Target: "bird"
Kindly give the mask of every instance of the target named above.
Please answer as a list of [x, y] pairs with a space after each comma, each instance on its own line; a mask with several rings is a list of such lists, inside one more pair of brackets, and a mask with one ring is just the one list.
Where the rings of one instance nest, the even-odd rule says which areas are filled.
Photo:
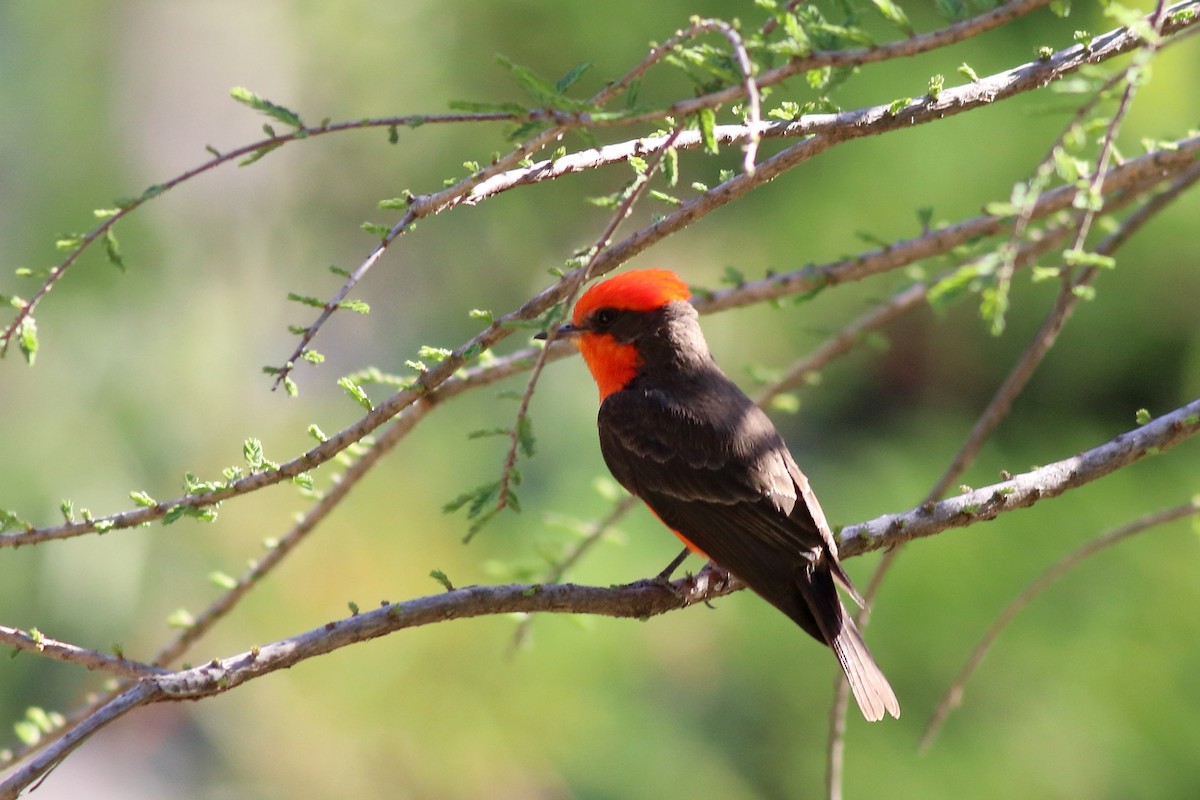
[[[840, 563], [836, 541], [809, 482], [770, 419], [715, 363], [701, 329], [688, 284], [673, 271], [662, 269], [632, 270], [592, 285], [577, 301], [570, 321], [556, 329], [556, 336], [570, 339], [577, 346], [599, 389], [598, 433], [603, 460], [617, 481], [645, 504], [689, 549], [735, 576], [817, 640], [832, 648], [864, 718], [874, 721], [901, 715], [897, 698], [840, 598], [839, 585], [861, 607], [865, 603]], [[663, 573], [668, 577], [682, 557]]]

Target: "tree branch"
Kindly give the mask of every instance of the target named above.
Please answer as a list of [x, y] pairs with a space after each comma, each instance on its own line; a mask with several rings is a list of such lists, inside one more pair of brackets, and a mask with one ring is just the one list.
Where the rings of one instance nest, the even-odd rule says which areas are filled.
[[[256, 678], [346, 646], [408, 628], [486, 615], [518, 613], [577, 613], [642, 619], [729, 594], [744, 587], [721, 571], [707, 567], [698, 574], [672, 582], [668, 587], [650, 579], [618, 587], [593, 587], [564, 584], [546, 584], [467, 587], [383, 607], [326, 624], [319, 628], [197, 667], [143, 677], [0, 783], [0, 800], [13, 796], [36, 779], [88, 736], [134, 707], [151, 701], [196, 699], [225, 692]], [[1200, 399], [1084, 453], [960, 496], [841, 529], [841, 556], [851, 557], [957, 527], [969, 526], [1058, 495], [1175, 445], [1200, 432], [1200, 404]]]

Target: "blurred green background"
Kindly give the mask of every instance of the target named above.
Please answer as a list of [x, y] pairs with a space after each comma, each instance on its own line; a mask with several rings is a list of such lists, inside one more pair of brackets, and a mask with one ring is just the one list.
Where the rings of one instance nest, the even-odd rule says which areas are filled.
[[[329, 360], [299, 373], [299, 399], [272, 392], [259, 367], [280, 362], [295, 344], [285, 327], [312, 318], [287, 292], [329, 297], [337, 285], [327, 266], [355, 267], [374, 243], [358, 224], [394, 221], [375, 204], [406, 189], [424, 193], [505, 147], [501, 126], [421, 127], [389, 146], [384, 130], [346, 133], [288, 146], [246, 169], [221, 168], [157, 199], [118, 227], [129, 270], [124, 275], [89, 253], [40, 308], [41, 354], [32, 370], [14, 353], [0, 363], [0, 506], [50, 525], [64, 496], [100, 515], [128, 508], [131, 489], [173, 498], [186, 470], [215, 479], [254, 435], [279, 462], [307, 448], [309, 423], [336, 432], [359, 414], [333, 381], [368, 364], [398, 372], [420, 345], [454, 346], [475, 333], [470, 308], [506, 311], [549, 282], [547, 271], [596, 238], [609, 216], [583, 199], [617, 190], [629, 177], [623, 166], [522, 190], [427, 221], [390, 251], [357, 291], [373, 313], [337, 316], [314, 344]], [[402, 633], [307, 662], [201, 703], [140, 709], [89, 742], [46, 780], [38, 797], [779, 798], [820, 794], [834, 659], [761, 601], [744, 594], [647, 622], [542, 617], [534, 622], [531, 648], [509, 653], [515, 620], [491, 617]], [[443, 111], [451, 100], [522, 100], [495, 53], [553, 77], [591, 60], [582, 92], [615, 78], [695, 14], [763, 19], [752, 2], [556, 3], [543, 0], [97, 3], [5, 0], [0, 12], [0, 293], [30, 293], [11, 270], [53, 264], [55, 235], [93, 226], [92, 212], [205, 161], [204, 144], [225, 150], [259, 139], [262, 118], [228, 98], [242, 84], [315, 120]], [[981, 633], [1010, 598], [1058, 556], [1106, 529], [1200, 491], [1194, 442], [1052, 502], [911, 546], [886, 584], [867, 637], [902, 701], [903, 720], [870, 726], [850, 714], [846, 774], [847, 797], [1182, 797], [1200, 794], [1200, 621], [1196, 575], [1200, 543], [1188, 522], [1162, 528], [1094, 558], [1040, 598], [1005, 632], [931, 752], [914, 750], [932, 707]], [[440, 407], [299, 550], [187, 657], [194, 664], [309, 629], [361, 607], [438, 592], [434, 567], [460, 585], [523, 579], [577, 537], [562, 521], [595, 518], [610, 507], [595, 483], [608, 480], [594, 439], [595, 387], [575, 358], [548, 368], [531, 410], [540, 452], [523, 466], [522, 515], [504, 515], [464, 547], [465, 519], [439, 511], [456, 494], [500, 474], [504, 441], [466, 439], [472, 429], [510, 424], [516, 405], [494, 393], [524, 387], [520, 378]], [[633, 266], [672, 266], [697, 286], [715, 286], [728, 266], [755, 277], [865, 250], [863, 235], [889, 240], [918, 234], [918, 206], [949, 222], [972, 214], [1030, 173], [1067, 119], [1041, 94], [833, 150], [654, 248]], [[911, 507], [935, 481], [1052, 302], [1055, 285], [1018, 279], [1007, 333], [993, 339], [969, 302], [939, 316], [925, 310], [888, 329], [889, 348], [864, 347], [827, 370], [794, 415], [775, 416], [836, 524]], [[1168, 412], [1200, 391], [1196, 193], [1169, 208], [1120, 254], [964, 481], [976, 486], [1097, 444], [1132, 426], [1137, 408]], [[130, 657], [145, 657], [171, 634], [165, 620], [177, 607], [199, 611], [218, 594], [209, 572], [239, 573], [306, 503], [290, 488], [276, 488], [225, 506], [215, 526], [185, 522], [0, 552], [0, 621], [101, 650], [118, 641]], [[753, 367], [782, 368], [905, 281], [892, 274], [797, 305], [735, 311], [704, 320], [716, 358], [747, 388]], [[1086, 1], [1065, 21], [1043, 12], [945, 52], [868, 69], [834, 98], [848, 108], [921, 93], [934, 72], [956, 85], [963, 60], [984, 75], [1030, 59], [1039, 45], [1067, 46], [1073, 30], [1113, 27]], [[1194, 40], [1163, 53], [1121, 132], [1124, 153], [1137, 155], [1140, 137], [1176, 138], [1200, 121], [1200, 50]], [[68, 711], [100, 682], [80, 669], [24, 656], [0, 660], [0, 748], [17, 742], [7, 728], [32, 705]], [[675, 540], [639, 509], [569, 577], [606, 586], [655, 574], [676, 551]], [[685, 156], [686, 180], [709, 181], [739, 159], [733, 150], [716, 159]], [[668, 76], [646, 83], [644, 100], [687, 95], [684, 82]], [[908, 9], [919, 30], [940, 26], [928, 3]], [[862, 585], [878, 557], [847, 564]], [[807, 99], [802, 80], [775, 95]]]

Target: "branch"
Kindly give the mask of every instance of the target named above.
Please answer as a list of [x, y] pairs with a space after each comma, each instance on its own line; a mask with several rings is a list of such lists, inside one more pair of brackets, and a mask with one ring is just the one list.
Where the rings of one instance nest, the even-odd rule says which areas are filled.
[[[329, 461], [420, 399], [435, 403], [479, 383], [506, 377], [527, 367], [537, 356], [537, 349], [523, 350], [499, 361], [493, 378], [486, 378], [488, 368], [476, 368], [466, 383], [454, 377], [472, 356], [489, 349], [514, 332], [506, 324], [535, 318], [566, 297], [569, 282], [579, 277], [574, 271], [462, 344], [444, 360], [420, 375], [413, 385], [393, 394], [362, 418], [305, 453], [271, 470], [250, 474], [215, 492], [194, 493], [103, 517], [0, 535], [0, 549], [106, 531], [131, 528], [163, 518], [175, 507], [203, 508], [290, 479]], [[865, 278], [941, 254], [975, 238], [993, 235], [1012, 226], [1012, 217], [982, 215], [850, 258], [784, 273], [729, 289], [715, 291], [693, 299], [698, 310], [705, 314], [814, 291]], [[1200, 135], [1172, 143], [1169, 149], [1159, 150], [1110, 169], [1101, 189], [1104, 194], [1136, 186], [1145, 187], [1190, 167], [1200, 154]], [[665, 229], [644, 230], [598, 257], [592, 270], [595, 276], [611, 270], [645, 246], [647, 237], [662, 238]], [[1032, 214], [1037, 219], [1070, 207], [1076, 188], [1070, 185], [1043, 193]], [[649, 227], [658, 229], [671, 216]], [[565, 349], [550, 356], [559, 357], [571, 350]], [[765, 171], [761, 164], [756, 175]]]
[[35, 629], [27, 631], [0, 624], [0, 643], [10, 644], [18, 651], [23, 651], [82, 666], [89, 670], [98, 670], [122, 677], [139, 678], [154, 675], [164, 671], [150, 665], [126, 659], [122, 656], [112, 656], [47, 637]]
[[[346, 646], [408, 628], [486, 615], [521, 613], [578, 613], [644, 619], [728, 594], [744, 587], [721, 571], [707, 567], [698, 574], [663, 585], [650, 579], [618, 587], [593, 587], [564, 584], [546, 584], [469, 587], [399, 603], [323, 625], [308, 632], [190, 669], [143, 677], [103, 707], [100, 722], [92, 714], [0, 784], [0, 800], [11, 797], [38, 778], [85, 738], [134, 706], [154, 701], [196, 699], [221, 693], [256, 678]], [[849, 557], [953, 528], [972, 525], [1093, 481], [1153, 453], [1159, 453], [1200, 432], [1200, 402], [1196, 401], [1086, 452], [997, 484], [956, 497], [842, 529], [840, 554]]]
[[928, 750], [951, 712], [961, 704], [964, 686], [981, 664], [999, 635], [1024, 608], [1046, 589], [1086, 559], [1126, 539], [1172, 521], [1200, 514], [1200, 496], [1189, 503], [1148, 514], [1093, 538], [1052, 565], [1027, 587], [1004, 609], [973, 650], [959, 673], [955, 677], [940, 701], [922, 737], [919, 749]]
[[932, 535], [951, 528], [963, 527], [994, 518], [1007, 511], [1031, 506], [1041, 500], [1056, 497], [1067, 491], [1098, 479], [1144, 458], [1164, 451], [1200, 432], [1200, 400], [1196, 400], [1137, 429], [1123, 433], [1106, 443], [1074, 456], [980, 489], [976, 489], [939, 502], [929, 503], [900, 514], [889, 515], [841, 529], [839, 551], [843, 557], [850, 557]]

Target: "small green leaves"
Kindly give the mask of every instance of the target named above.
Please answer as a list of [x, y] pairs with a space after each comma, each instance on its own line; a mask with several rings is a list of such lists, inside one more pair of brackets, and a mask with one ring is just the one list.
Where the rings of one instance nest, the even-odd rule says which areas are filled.
[[901, 111], [913, 102], [913, 98], [909, 97], [895, 99], [889, 106], [888, 113], [893, 116], [897, 115]]
[[520, 473], [514, 469], [510, 474], [509, 486], [502, 505], [500, 501], [501, 481], [496, 481], [480, 485], [444, 504], [442, 509], [444, 513], [452, 513], [465, 508], [467, 517], [471, 522], [463, 542], [470, 541], [503, 507], [511, 507], [515, 512], [520, 510], [519, 500], [512, 487], [520, 482]]
[[135, 490], [129, 493], [129, 497], [137, 506], [147, 508], [153, 508], [158, 505], [157, 501], [144, 492]]
[[718, 155], [719, 149], [715, 134], [715, 122], [716, 118], [715, 111], [710, 108], [706, 108], [697, 113], [697, 119], [704, 150], [708, 155]]
[[967, 77], [971, 82], [975, 83], [979, 81], [976, 71], [964, 61], [957, 69], [957, 71]]
[[532, 426], [532, 422], [527, 415], [519, 418], [516, 430], [517, 443], [522, 456], [531, 457], [535, 455], [536, 449], [536, 439], [533, 433]]
[[872, 4], [882, 17], [902, 31], [907, 36], [914, 36], [915, 32], [903, 9], [891, 0], [871, 0]]
[[934, 0], [935, 7], [946, 19], [953, 22], [965, 19], [969, 16], [969, 8], [967, 4], [964, 0]]
[[347, 375], [337, 380], [337, 385], [344, 389], [348, 395], [356, 401], [361, 406], [369, 411], [374, 410], [374, 407], [370, 399], [362, 388]]
[[299, 115], [284, 107], [265, 99], [244, 87], [234, 87], [230, 93], [233, 99], [258, 111], [263, 113], [272, 118], [296, 128], [305, 127]]
[[28, 365], [33, 367], [39, 347], [36, 322], [32, 315], [26, 315], [21, 321], [17, 329], [17, 340], [18, 346]]
[[399, 197], [385, 199], [378, 202], [377, 207], [381, 210], [404, 210], [414, 202], [415, 196], [410, 191], [406, 191]]
[[1135, 414], [1135, 420], [1137, 425], [1142, 426], [1148, 423], [1152, 420], [1152, 416], [1146, 408], [1139, 408]]
[[328, 437], [319, 426], [314, 423], [314, 424], [309, 425], [307, 430], [308, 435], [320, 443], [324, 443], [328, 441]]
[[517, 64], [498, 54], [497, 61], [507, 69], [517, 84], [536, 104], [544, 108], [572, 112], [589, 110], [590, 106], [585, 102], [567, 97], [564, 92], [586, 72], [590, 64], [580, 64], [554, 83], [538, 75], [528, 68]]
[[1071, 8], [1071, 0], [1053, 0], [1050, 4], [1050, 9], [1057, 17], [1064, 18], [1070, 15]]
[[28, 531], [34, 528], [32, 524], [19, 517], [16, 513], [6, 509], [0, 508], [0, 533], [4, 533], [16, 530]]
[[440, 363], [453, 355], [453, 351], [446, 348], [439, 348], [423, 345], [419, 347], [418, 354], [420, 358], [429, 360], [435, 363]]
[[582, 77], [592, 66], [592, 62], [581, 62], [570, 70], [555, 83], [555, 89], [560, 93], [564, 93]]
[[105, 249], [106, 255], [110, 263], [122, 271], [125, 271], [125, 265], [119, 248], [119, 244], [113, 228], [109, 227], [105, 232], [104, 237]]
[[214, 571], [209, 573], [208, 578], [211, 583], [216, 586], [227, 591], [234, 589], [237, 585], [237, 580], [233, 577], [221, 571]]
[[317, 308], [325, 308], [325, 303], [319, 299], [311, 296], [305, 296], [289, 292], [286, 298], [290, 301]]
[[[363, 222], [360, 226], [361, 230], [367, 233], [378, 237], [382, 240], [388, 237], [392, 229], [389, 225], [367, 222]], [[456, 181], [450, 178], [446, 185], [453, 185]]]
[[25, 718], [14, 723], [14, 731], [23, 744], [30, 746], [38, 744], [43, 736], [51, 733], [65, 724], [65, 719], [62, 714], [52, 711], [47, 711], [39, 707], [33, 706], [26, 709]]
[[445, 573], [439, 569], [434, 569], [429, 573], [430, 577], [439, 583], [447, 591], [454, 591], [454, 587]]
[[251, 165], [282, 145], [283, 141], [276, 141], [262, 146], [256, 149], [238, 162], [238, 167], [243, 167]]
[[250, 437], [243, 444], [243, 456], [252, 473], [267, 471], [274, 471], [279, 469], [279, 464], [265, 457], [261, 441], [256, 438]]
[[196, 621], [193, 615], [182, 607], [177, 609], [168, 616], [167, 623], [171, 628], [186, 629], [194, 627]]
[[85, 234], [75, 233], [63, 233], [58, 236], [55, 241], [55, 247], [60, 250], [65, 251], [71, 251], [76, 249], [82, 245], [86, 237]]
[[1063, 251], [1064, 262], [1067, 266], [1076, 267], [1093, 267], [1103, 269], [1113, 269], [1116, 265], [1115, 258], [1101, 254], [1074, 249]]
[[937, 74], [930, 77], [928, 85], [930, 87], [928, 92], [930, 99], [936, 101], [944, 89], [945, 79], [942, 74]]

